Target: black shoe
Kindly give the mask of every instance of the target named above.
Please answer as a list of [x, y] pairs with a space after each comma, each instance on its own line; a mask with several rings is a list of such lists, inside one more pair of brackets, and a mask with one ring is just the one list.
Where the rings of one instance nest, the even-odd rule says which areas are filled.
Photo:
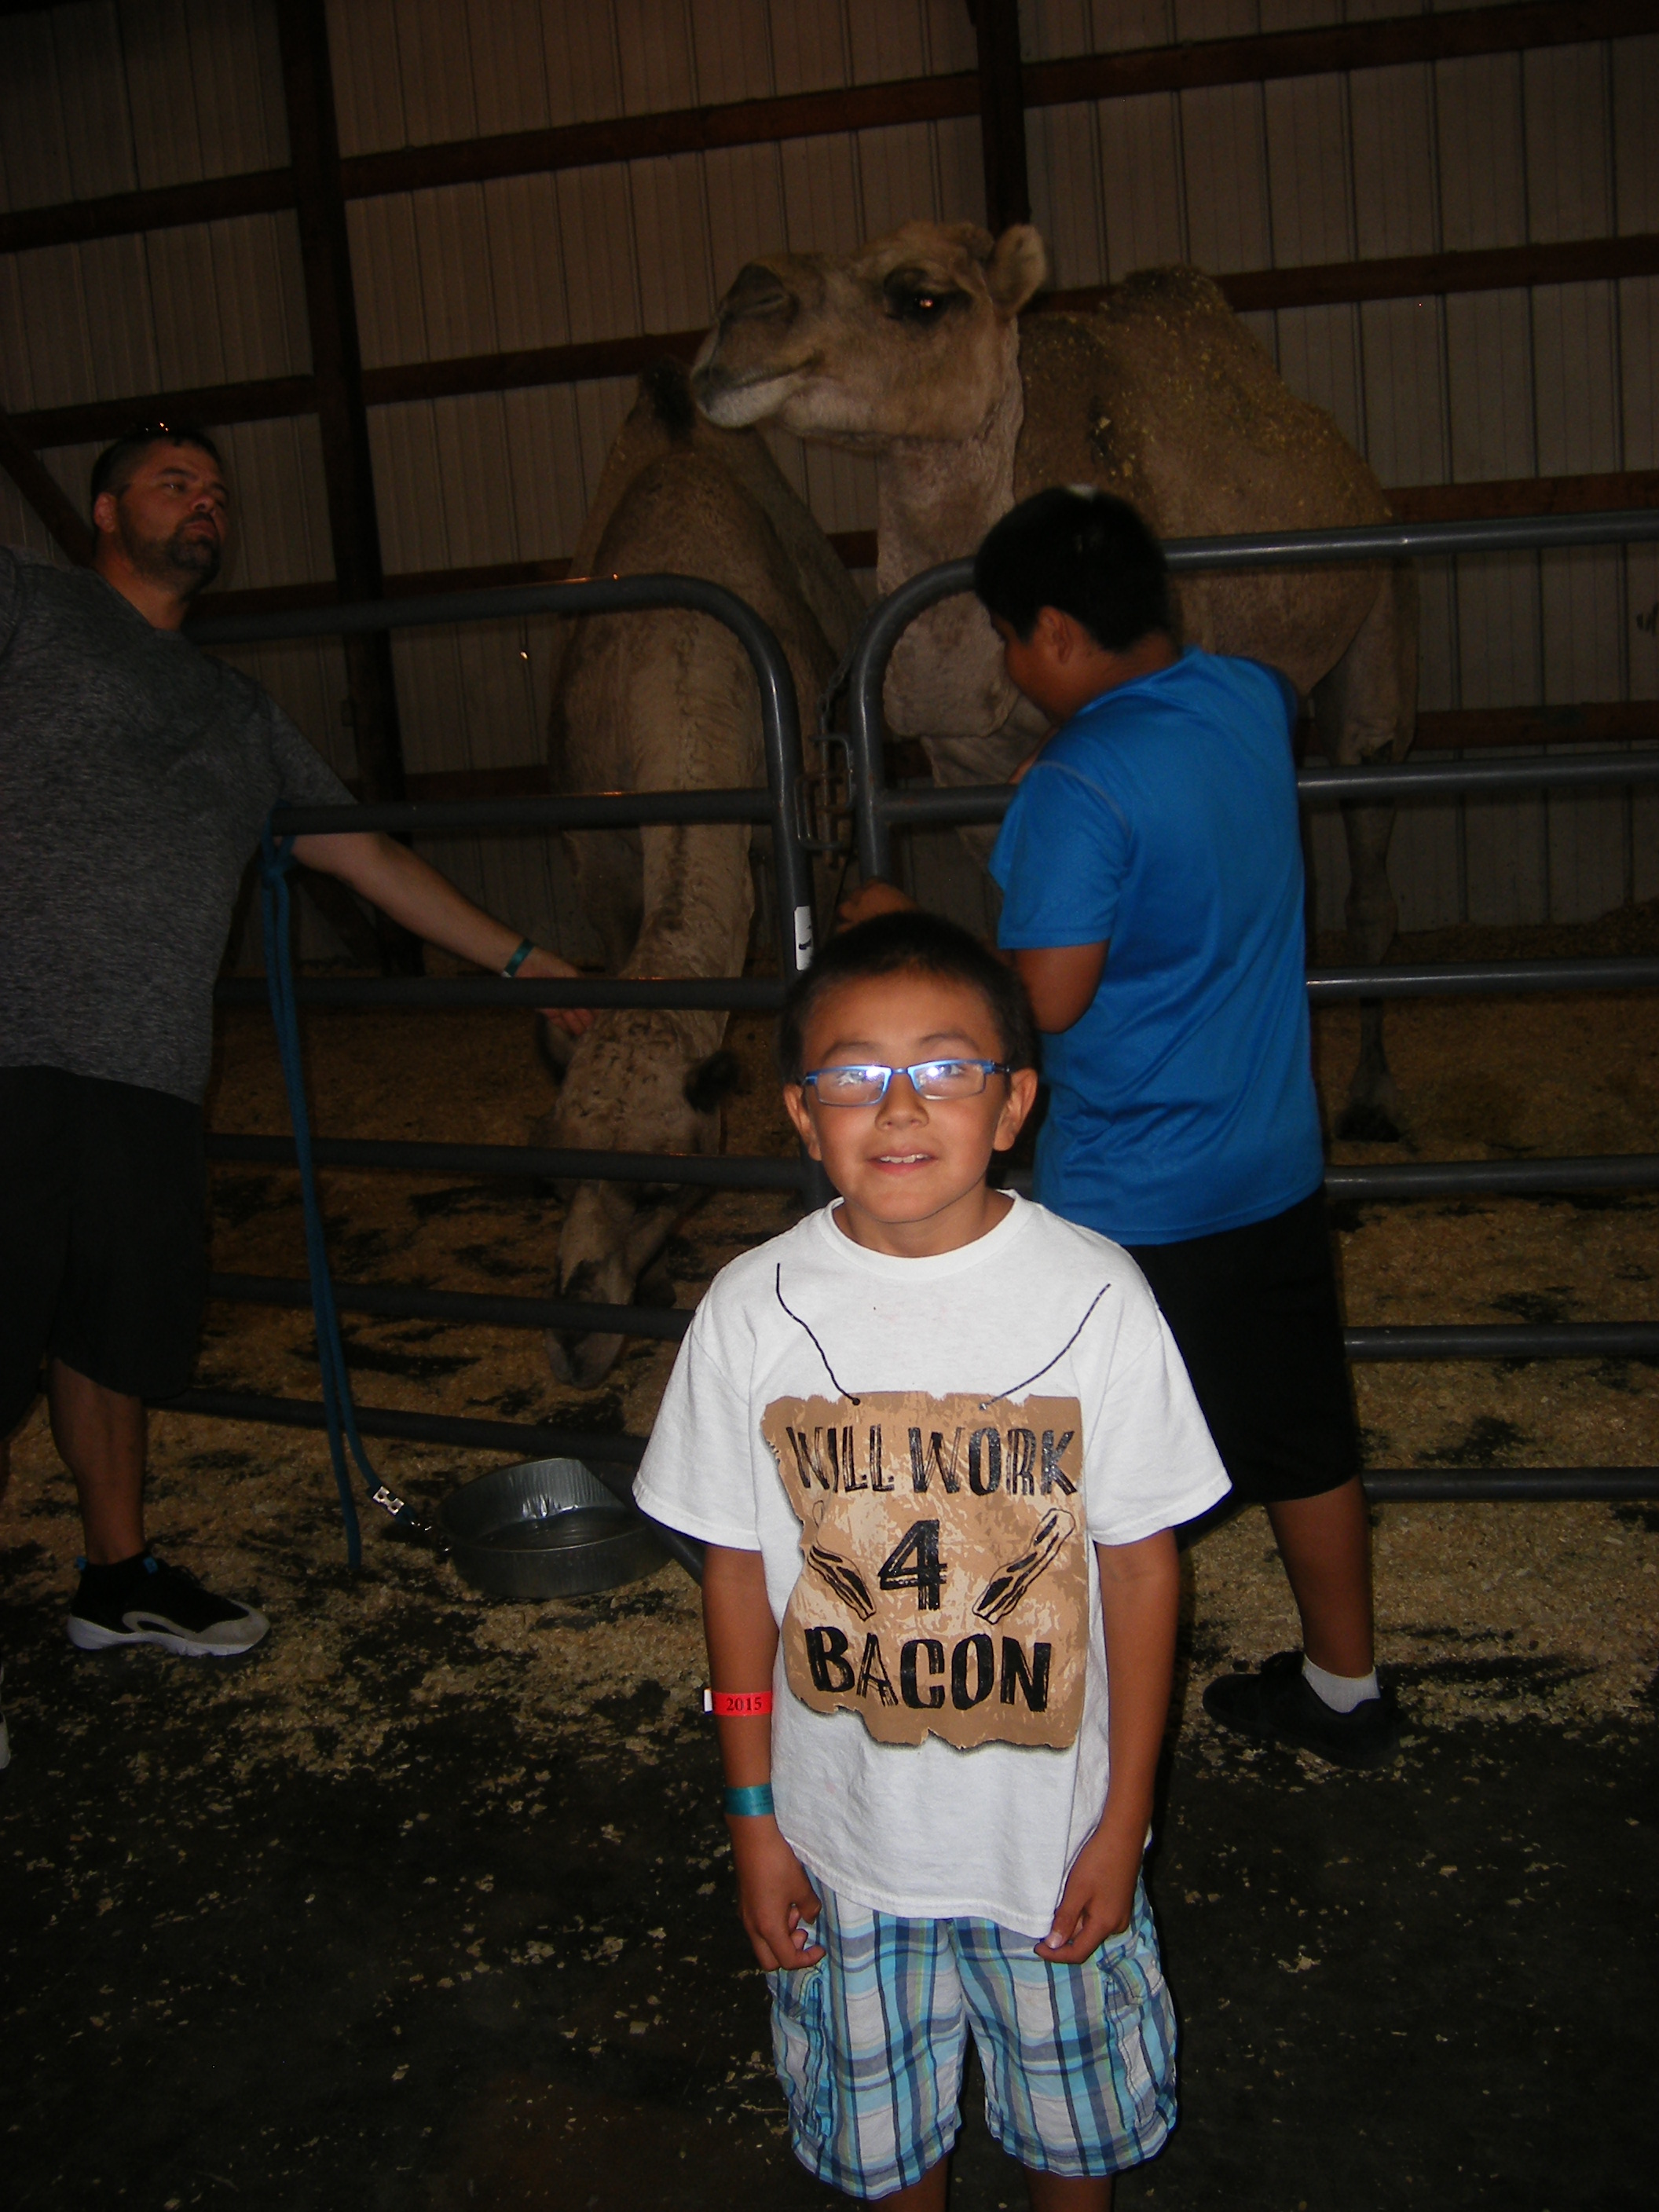
[[1389, 1764], [1399, 1753], [1398, 1719], [1391, 1695], [1365, 1701], [1346, 1714], [1334, 1711], [1311, 1687], [1302, 1673], [1303, 1654], [1286, 1650], [1269, 1658], [1258, 1673], [1236, 1674], [1213, 1680], [1202, 1693], [1204, 1711], [1223, 1726], [1261, 1741], [1280, 1741], [1310, 1751], [1329, 1762], [1352, 1768]]
[[211, 1594], [188, 1571], [160, 1560], [149, 1552], [108, 1567], [82, 1565], [81, 1582], [66, 1624], [70, 1642], [80, 1650], [96, 1650], [135, 1644], [155, 1644], [179, 1656], [229, 1657], [242, 1656], [264, 1636], [270, 1625], [264, 1615], [239, 1601]]

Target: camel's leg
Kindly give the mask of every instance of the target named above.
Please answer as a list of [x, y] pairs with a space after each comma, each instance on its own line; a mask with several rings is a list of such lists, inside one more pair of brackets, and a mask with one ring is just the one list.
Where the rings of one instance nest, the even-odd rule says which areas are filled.
[[625, 961], [641, 931], [643, 912], [641, 882], [642, 866], [640, 830], [561, 832], [560, 843], [565, 872], [573, 886], [575, 905], [598, 935], [605, 971], [614, 974]]
[[[1418, 592], [1414, 570], [1402, 562], [1390, 568], [1375, 601], [1346, 653], [1313, 692], [1316, 718], [1323, 751], [1334, 763], [1353, 764], [1403, 761], [1413, 735], [1417, 678]], [[1346, 908], [1350, 954], [1358, 963], [1375, 966], [1383, 960], [1396, 933], [1399, 915], [1385, 866], [1395, 816], [1392, 805], [1356, 805], [1343, 808], [1352, 878]], [[1393, 1141], [1401, 1135], [1401, 1102], [1385, 1057], [1381, 1000], [1361, 1001], [1359, 1059], [1336, 1133], [1344, 1137], [1376, 1141]]]
[[[560, 832], [556, 848], [565, 876], [573, 886], [575, 908], [587, 920], [598, 938], [605, 973], [615, 973], [623, 964], [640, 931], [641, 909], [640, 835], [639, 831]], [[542, 1019], [538, 1025], [538, 1049], [554, 1083], [562, 1085], [575, 1051], [577, 1041], [552, 1024]], [[556, 1112], [550, 1112], [534, 1126], [532, 1133], [538, 1144], [555, 1145]]]
[[[720, 1109], [690, 1079], [717, 1053], [726, 1024], [724, 1013], [630, 1008], [604, 1012], [576, 1046], [551, 1127], [556, 1146], [629, 1152], [705, 1152], [719, 1149]], [[743, 964], [752, 902], [746, 825], [657, 824], [641, 830], [643, 920], [623, 975], [690, 976], [736, 974]], [[605, 1182], [582, 1184], [569, 1201], [557, 1254], [559, 1295], [568, 1299], [625, 1305], [635, 1303], [637, 1281], [702, 1193]], [[610, 1334], [555, 1331], [545, 1340], [556, 1378], [591, 1389], [611, 1370], [623, 1340]]]

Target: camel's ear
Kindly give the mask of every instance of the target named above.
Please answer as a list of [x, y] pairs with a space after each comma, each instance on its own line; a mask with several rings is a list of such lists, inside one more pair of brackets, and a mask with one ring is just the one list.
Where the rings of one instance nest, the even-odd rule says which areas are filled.
[[1041, 234], [1032, 226], [1022, 224], [1010, 227], [997, 241], [985, 269], [985, 280], [992, 301], [1005, 317], [1014, 317], [1048, 278], [1048, 260]]

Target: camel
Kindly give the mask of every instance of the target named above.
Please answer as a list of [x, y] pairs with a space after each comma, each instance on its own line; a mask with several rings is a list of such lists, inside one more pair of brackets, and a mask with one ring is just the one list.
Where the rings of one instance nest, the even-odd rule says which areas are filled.
[[[747, 601], [773, 629], [789, 660], [805, 723], [864, 611], [850, 575], [754, 430], [721, 430], [696, 413], [683, 365], [667, 361], [642, 378], [635, 404], [611, 448], [572, 564], [574, 575], [672, 573], [706, 578]], [[745, 651], [723, 623], [685, 610], [576, 619], [562, 629], [553, 666], [549, 749], [554, 788], [562, 792], [732, 787], [765, 784], [757, 688]], [[608, 970], [626, 975], [721, 976], [742, 971], [754, 907], [748, 825], [659, 825], [631, 831], [568, 833], [562, 842], [581, 908], [598, 927]], [[544, 1024], [546, 1056], [562, 1070], [558, 1104], [538, 1129], [538, 1141], [557, 1147], [710, 1153], [720, 1146], [720, 1101], [736, 1071], [722, 1047], [726, 1014], [629, 1009], [603, 1012], [577, 1044]], [[592, 1181], [571, 1193], [556, 1261], [561, 1297], [625, 1304], [695, 1196], [683, 1188]], [[549, 1332], [548, 1357], [558, 1380], [589, 1388], [604, 1379], [623, 1345], [620, 1335]]]
[[[1382, 487], [1327, 413], [1292, 395], [1210, 278], [1193, 268], [1152, 269], [1128, 277], [1095, 313], [1018, 315], [1047, 279], [1047, 252], [1036, 230], [1017, 224], [995, 240], [975, 226], [915, 222], [844, 255], [769, 255], [738, 272], [692, 368], [692, 389], [708, 419], [728, 428], [775, 421], [802, 437], [874, 455], [878, 467], [878, 586], [884, 593], [928, 566], [970, 555], [991, 524], [1018, 500], [1050, 483], [1085, 482], [1128, 498], [1164, 538], [1358, 524], [1389, 518]], [[1203, 574], [1178, 580], [1178, 623], [1186, 641], [1276, 664], [1312, 702], [1323, 750], [1335, 763], [1400, 761], [1410, 747], [1416, 706], [1417, 599], [1414, 574], [1403, 563]], [[1002, 782], [1043, 732], [1003, 672], [1000, 645], [978, 602], [965, 595], [945, 601], [908, 627], [890, 661], [884, 701], [890, 728], [921, 739], [939, 783]], [[1355, 958], [1381, 962], [1398, 927], [1385, 865], [1393, 811], [1356, 805], [1345, 814], [1352, 872], [1346, 920]], [[1344, 1135], [1395, 1138], [1401, 1103], [1383, 1054], [1380, 1004], [1364, 1008], [1359, 1060], [1340, 1129]]]

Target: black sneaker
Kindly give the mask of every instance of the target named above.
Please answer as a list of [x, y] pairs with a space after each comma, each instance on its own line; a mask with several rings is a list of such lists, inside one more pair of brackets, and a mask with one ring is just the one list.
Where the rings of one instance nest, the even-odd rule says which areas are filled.
[[133, 1559], [106, 1566], [82, 1565], [81, 1581], [65, 1626], [71, 1644], [84, 1651], [137, 1644], [155, 1644], [179, 1656], [232, 1657], [244, 1655], [264, 1636], [270, 1625], [264, 1615], [239, 1601], [211, 1594], [186, 1570], [162, 1561], [147, 1551]]
[[1303, 1654], [1286, 1650], [1267, 1660], [1259, 1673], [1236, 1674], [1213, 1680], [1202, 1693], [1204, 1711], [1223, 1726], [1261, 1741], [1279, 1741], [1308, 1750], [1332, 1763], [1350, 1767], [1374, 1766], [1389, 1763], [1399, 1753], [1399, 1728], [1394, 1701], [1389, 1694], [1367, 1700], [1344, 1715], [1331, 1709], [1310, 1686], [1302, 1672]]

